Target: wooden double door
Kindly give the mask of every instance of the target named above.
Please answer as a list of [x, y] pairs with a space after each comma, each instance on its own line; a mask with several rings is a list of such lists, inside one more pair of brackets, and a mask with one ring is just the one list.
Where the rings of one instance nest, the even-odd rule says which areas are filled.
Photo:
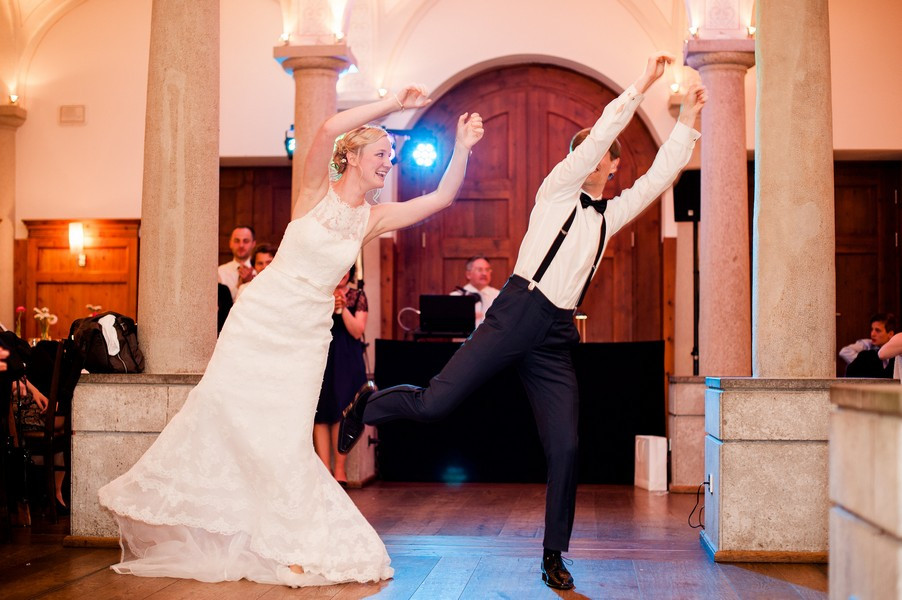
[[[432, 170], [416, 167], [405, 158], [407, 149], [400, 148], [399, 200], [404, 201], [435, 188], [450, 157], [458, 116], [465, 112], [478, 112], [483, 116], [486, 134], [470, 155], [466, 179], [455, 204], [425, 222], [400, 232], [397, 239], [393, 314], [405, 306], [417, 306], [419, 294], [444, 294], [465, 283], [465, 261], [473, 255], [485, 254], [493, 266], [492, 285], [500, 288], [512, 271], [539, 185], [553, 166], [566, 156], [572, 136], [582, 128], [591, 126], [616, 94], [601, 83], [566, 68], [534, 64], [495, 69], [473, 76], [443, 95], [422, 114], [407, 145], [430, 133], [436, 140], [440, 159]], [[613, 237], [582, 308], [588, 317], [587, 338], [593, 342], [653, 340], [662, 339], [662, 256], [660, 232], [660, 205], [656, 201], [645, 213]], [[658, 148], [643, 122], [636, 117], [622, 134], [623, 154], [619, 171], [604, 192], [607, 197], [615, 196], [649, 168]], [[403, 333], [395, 322], [394, 338], [403, 339]]]

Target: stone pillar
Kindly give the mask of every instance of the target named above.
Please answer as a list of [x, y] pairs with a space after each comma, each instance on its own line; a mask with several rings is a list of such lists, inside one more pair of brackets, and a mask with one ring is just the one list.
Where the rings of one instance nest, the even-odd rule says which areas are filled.
[[827, 0], [807, 0], [789, 3], [767, 0], [757, 3], [758, 43], [755, 214], [754, 219], [753, 372], [756, 377], [833, 377], [835, 373], [835, 239], [830, 54]]
[[204, 371], [216, 341], [216, 268], [218, 252], [219, 137], [219, 0], [153, 0], [145, 139], [138, 308], [141, 343], [148, 373], [195, 373]]
[[[294, 120], [296, 144], [292, 170], [292, 210], [297, 199], [304, 166], [304, 158], [312, 142], [312, 138], [322, 123], [337, 112], [337, 99], [336, 87], [339, 73], [346, 69], [355, 61], [346, 43], [322, 45], [292, 45], [278, 46], [274, 48], [274, 56], [282, 65], [285, 70], [293, 75], [295, 83], [295, 107]], [[324, 170], [329, 165], [323, 165]]]
[[[757, 55], [756, 195], [755, 199], [752, 314], [753, 318], [752, 378], [708, 378], [705, 409], [706, 443], [705, 473], [710, 482], [702, 540], [718, 561], [826, 562], [828, 555], [828, 456], [833, 453], [833, 438], [827, 434], [830, 417], [830, 389], [834, 382], [835, 295], [833, 181], [828, 12], [826, 0], [802, 0], [793, 3], [765, 0], [757, 2]], [[858, 380], [858, 384], [874, 384], [875, 380]], [[858, 465], [872, 466], [864, 456]]]
[[26, 120], [27, 112], [17, 105], [0, 105], [0, 258], [0, 310], [0, 321], [12, 327], [14, 319], [14, 300], [13, 296], [14, 280], [14, 267], [15, 209], [16, 187], [15, 179], [16, 165], [16, 131]]
[[701, 146], [701, 197], [699, 235], [700, 308], [699, 313], [699, 365], [701, 375], [742, 376], [751, 374], [751, 320], [748, 224], [748, 197], [745, 102], [745, 77], [747, 69], [755, 64], [754, 40], [691, 40], [686, 47], [686, 63], [698, 71], [709, 92], [709, 101], [702, 113], [703, 140]]

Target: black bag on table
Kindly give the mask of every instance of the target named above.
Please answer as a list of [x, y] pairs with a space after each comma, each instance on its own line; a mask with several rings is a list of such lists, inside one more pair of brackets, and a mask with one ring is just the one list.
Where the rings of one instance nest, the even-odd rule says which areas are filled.
[[[133, 319], [115, 312], [109, 311], [91, 317], [75, 320], [70, 328], [70, 336], [84, 356], [84, 368], [91, 373], [139, 373], [144, 371], [144, 358], [138, 344], [137, 325]], [[110, 355], [99, 321], [108, 315], [115, 316], [113, 326], [119, 345], [119, 353]]]

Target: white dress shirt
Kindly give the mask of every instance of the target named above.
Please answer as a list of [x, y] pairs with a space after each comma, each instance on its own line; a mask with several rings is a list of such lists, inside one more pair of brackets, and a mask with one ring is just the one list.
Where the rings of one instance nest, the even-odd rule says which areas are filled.
[[[479, 298], [475, 305], [475, 311], [477, 315], [476, 324], [477, 327], [484, 321], [485, 315], [501, 291], [491, 286], [486, 286], [481, 290], [479, 290], [469, 282], [462, 289], [470, 293], [478, 294]], [[460, 290], [455, 290], [449, 295], [464, 295]]]
[[527, 231], [521, 244], [514, 272], [530, 282], [561, 228], [575, 207], [577, 211], [569, 232], [537, 287], [557, 307], [567, 309], [575, 308], [596, 256], [603, 219], [607, 221], [605, 247], [613, 234], [639, 214], [655, 199], [668, 188], [688, 161], [700, 133], [679, 122], [659, 150], [649, 171], [635, 182], [633, 186], [608, 202], [604, 217], [592, 208], [582, 209], [579, 200], [582, 184], [597, 166], [616, 138], [629, 122], [644, 96], [631, 85], [621, 96], [609, 103], [585, 140], [554, 168], [539, 188]]
[[242, 265], [250, 267], [251, 265], [249, 260], [241, 263], [233, 258], [233, 260], [218, 266], [218, 281], [229, 288], [233, 302], [236, 301], [239, 284], [238, 266]]

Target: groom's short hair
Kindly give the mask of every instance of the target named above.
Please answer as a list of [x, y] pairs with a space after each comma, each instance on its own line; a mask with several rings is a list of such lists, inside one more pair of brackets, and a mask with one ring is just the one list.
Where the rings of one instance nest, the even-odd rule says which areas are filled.
[[[571, 152], [584, 141], [591, 131], [590, 127], [579, 131], [572, 139], [570, 145], [570, 150]], [[611, 155], [612, 159], [620, 158], [622, 149], [619, 140], [615, 139], [608, 151]]]

